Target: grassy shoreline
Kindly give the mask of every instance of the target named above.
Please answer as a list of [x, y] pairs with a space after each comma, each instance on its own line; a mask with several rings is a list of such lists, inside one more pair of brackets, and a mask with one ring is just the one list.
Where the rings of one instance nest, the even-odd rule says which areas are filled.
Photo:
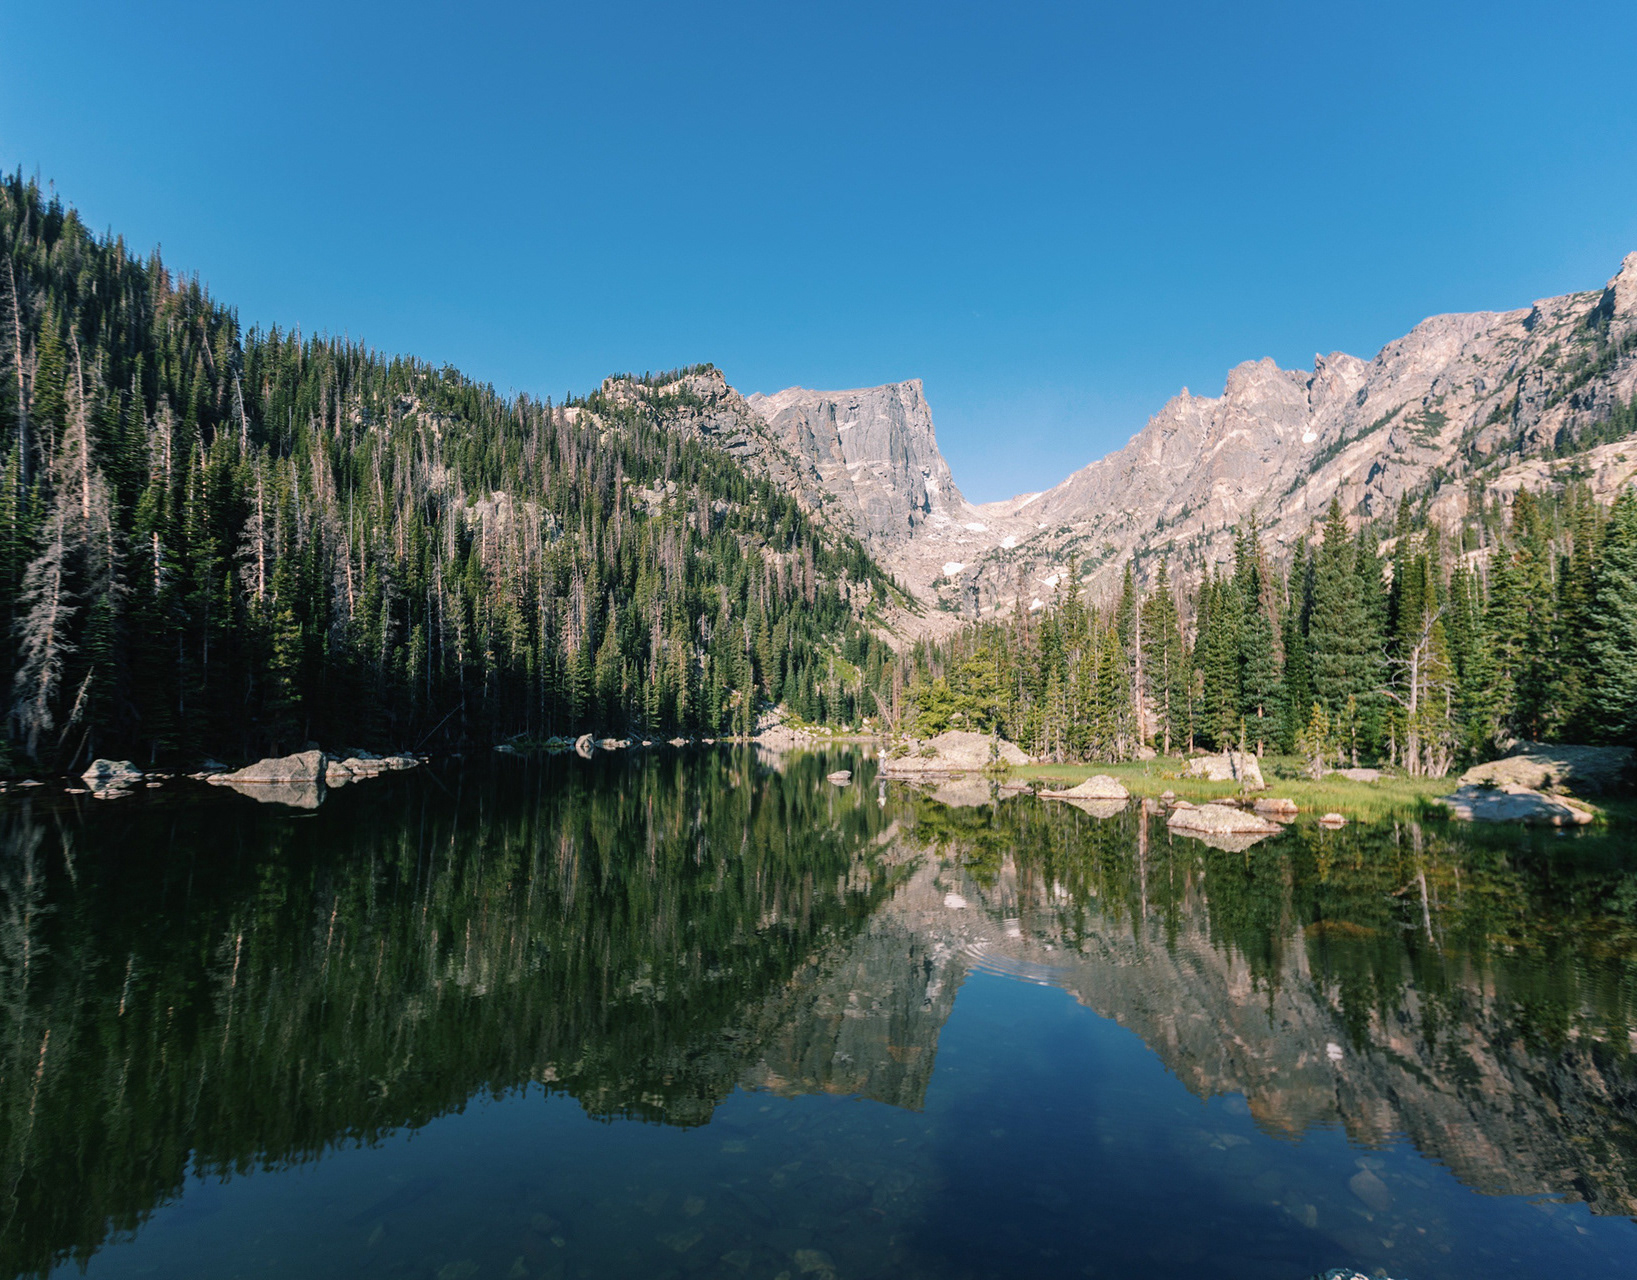
[[[1332, 776], [1317, 780], [1303, 776], [1297, 757], [1267, 756], [1260, 763], [1268, 789], [1254, 794], [1291, 799], [1303, 813], [1338, 812], [1352, 819], [1375, 819], [1398, 815], [1447, 819], [1449, 811], [1434, 802], [1436, 797], [1452, 793], [1458, 785], [1455, 778], [1417, 778], [1386, 772], [1379, 782], [1359, 782]], [[1239, 784], [1183, 777], [1187, 761], [1178, 757], [1159, 757], [1153, 760], [1123, 763], [1035, 764], [1012, 767], [1008, 776], [1015, 781], [1043, 781], [1058, 787], [1071, 786], [1099, 773], [1114, 777], [1136, 796], [1158, 797], [1168, 789], [1181, 799], [1196, 803], [1240, 795]]]

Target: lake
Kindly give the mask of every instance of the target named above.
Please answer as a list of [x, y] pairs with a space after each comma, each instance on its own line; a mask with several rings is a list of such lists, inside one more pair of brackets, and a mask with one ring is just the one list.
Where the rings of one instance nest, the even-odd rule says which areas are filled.
[[775, 756], [742, 747], [451, 762], [342, 789], [308, 812], [183, 783], [108, 802], [37, 791], [0, 808], [0, 1275], [484, 1278], [679, 1277], [1307, 1277], [1339, 1265], [1397, 1278], [1637, 1276], [1637, 843], [1628, 836], [1472, 829], [1407, 819], [1322, 831], [1308, 821], [1244, 850], [1175, 835], [1136, 801], [1110, 816], [1023, 795], [988, 804], [981, 781], [926, 792], [881, 780], [861, 750]]

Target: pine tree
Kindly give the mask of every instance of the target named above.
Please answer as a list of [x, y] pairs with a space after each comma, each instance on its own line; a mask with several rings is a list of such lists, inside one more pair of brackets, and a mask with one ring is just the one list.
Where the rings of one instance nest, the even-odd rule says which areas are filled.
[[1588, 611], [1587, 654], [1590, 666], [1597, 674], [1595, 697], [1587, 710], [1587, 720], [1602, 741], [1637, 746], [1637, 488], [1628, 487], [1618, 496], [1610, 512], [1598, 556], [1593, 597]]
[[[1358, 557], [1338, 501], [1332, 500], [1315, 563], [1313, 589], [1307, 637], [1308, 659], [1314, 696], [1333, 721], [1345, 717], [1350, 702], [1356, 717], [1362, 699], [1373, 694], [1379, 659], [1379, 647], [1371, 614], [1365, 603], [1358, 570]], [[1357, 742], [1357, 734], [1349, 733], [1349, 743]]]
[[1186, 705], [1189, 665], [1170, 579], [1168, 558], [1162, 558], [1153, 587], [1142, 606], [1142, 642], [1143, 664], [1150, 701], [1153, 706], [1161, 753], [1170, 756], [1186, 739]]

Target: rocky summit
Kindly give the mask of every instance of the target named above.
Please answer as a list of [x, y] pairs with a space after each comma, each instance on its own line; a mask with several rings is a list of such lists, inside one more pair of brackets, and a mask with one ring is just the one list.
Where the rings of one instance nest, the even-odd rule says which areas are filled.
[[1254, 513], [1274, 554], [1289, 554], [1337, 496], [1347, 512], [1369, 519], [1390, 516], [1406, 494], [1448, 528], [1464, 517], [1477, 492], [1506, 503], [1522, 487], [1537, 489], [1574, 476], [1604, 500], [1637, 475], [1637, 253], [1632, 253], [1604, 287], [1542, 300], [1516, 310], [1434, 316], [1367, 359], [1340, 352], [1316, 356], [1311, 370], [1285, 370], [1264, 357], [1233, 368], [1219, 397], [1198, 396], [1183, 388], [1121, 449], [1076, 471], [1047, 491], [980, 505], [966, 501], [937, 445], [932, 416], [918, 379], [844, 392], [796, 388], [742, 397], [713, 366], [703, 366], [660, 385], [629, 378], [605, 381], [603, 403], [639, 405], [672, 430], [710, 442], [792, 494], [836, 533], [856, 537], [923, 606], [890, 620], [901, 638], [940, 633], [980, 615], [1045, 606], [1075, 562], [1089, 591], [1106, 595], [1129, 563], [1144, 582], [1167, 555], [1175, 579], [1187, 582], [1231, 558], [1234, 528]]

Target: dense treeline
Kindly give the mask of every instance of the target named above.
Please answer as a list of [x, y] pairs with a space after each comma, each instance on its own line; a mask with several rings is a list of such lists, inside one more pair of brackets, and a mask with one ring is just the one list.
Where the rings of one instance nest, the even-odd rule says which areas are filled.
[[883, 649], [857, 619], [889, 584], [857, 544], [828, 538], [791, 500], [720, 453], [665, 432], [653, 413], [596, 395], [566, 406], [499, 395], [447, 368], [381, 355], [350, 341], [241, 327], [201, 286], [88, 231], [73, 211], [16, 175], [0, 184], [0, 680], [11, 693], [7, 732], [12, 756], [65, 768], [99, 754], [156, 759], [287, 751], [310, 739], [396, 746], [578, 731], [735, 733], [750, 726], [759, 702], [783, 700], [810, 719], [856, 720], [865, 684], [883, 669]]
[[1637, 490], [1628, 488], [1604, 508], [1581, 486], [1557, 495], [1518, 494], [1507, 512], [1497, 498], [1480, 499], [1457, 540], [1449, 541], [1406, 499], [1385, 545], [1366, 527], [1353, 535], [1338, 503], [1283, 573], [1271, 564], [1253, 518], [1239, 530], [1233, 566], [1208, 573], [1192, 597], [1174, 590], [1163, 561], [1146, 596], [1137, 591], [1129, 567], [1119, 599], [1100, 611], [1080, 599], [1078, 566], [1070, 565], [1047, 608], [977, 625], [947, 643], [917, 648], [898, 675], [896, 704], [904, 727], [923, 736], [954, 726], [994, 730], [1051, 759], [1129, 759], [1147, 745], [1167, 754], [1202, 746], [1299, 753], [1314, 771], [1338, 762], [1387, 761], [1418, 775], [1443, 776], [1460, 760], [1482, 758], [1514, 739], [1637, 743]]

